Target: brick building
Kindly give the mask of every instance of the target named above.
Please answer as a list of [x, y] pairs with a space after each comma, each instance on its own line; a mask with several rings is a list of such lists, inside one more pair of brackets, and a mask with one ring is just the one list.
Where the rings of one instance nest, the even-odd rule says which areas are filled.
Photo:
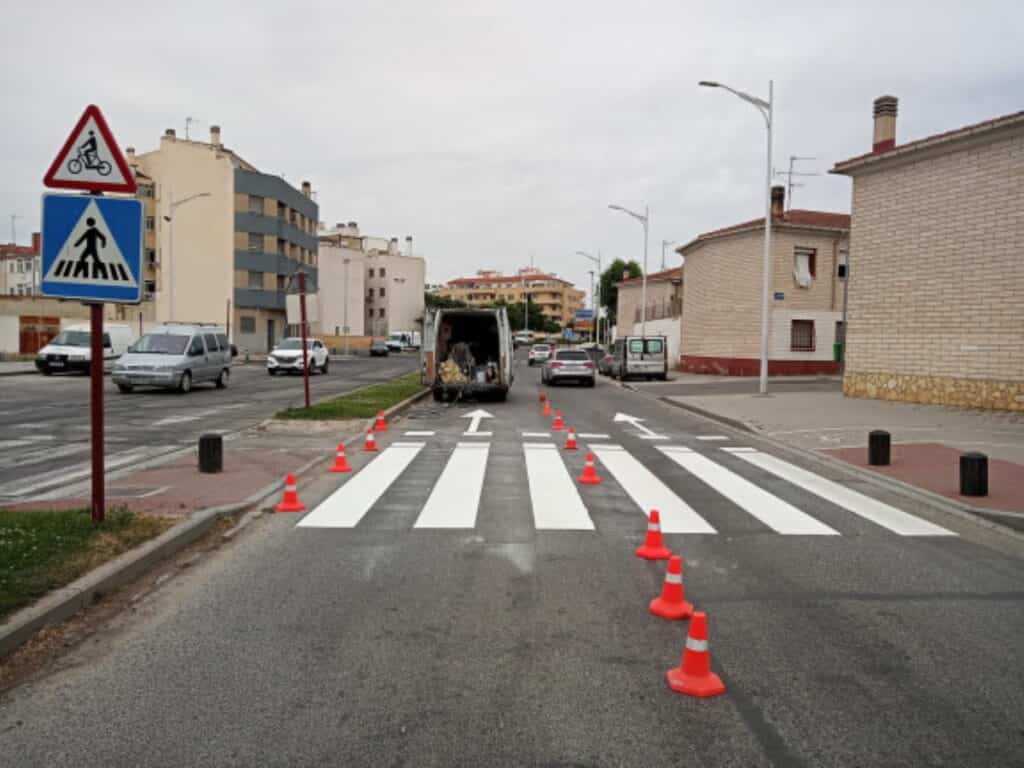
[[[683, 299], [683, 266], [652, 273], [647, 276], [646, 317], [646, 334], [651, 335], [665, 335], [667, 339], [669, 358], [673, 365], [679, 360], [681, 319]], [[642, 276], [626, 278], [617, 283], [616, 324], [616, 335], [621, 336], [641, 333], [642, 283]]]
[[[839, 363], [834, 360], [833, 344], [841, 332], [844, 279], [838, 266], [845, 263], [850, 223], [848, 214], [809, 210], [784, 210], [784, 188], [772, 188], [772, 299], [769, 311], [769, 375], [838, 374]], [[760, 355], [764, 218], [702, 234], [676, 251], [685, 257], [685, 278], [683, 289], [680, 367], [683, 371], [724, 375], [759, 375]]]
[[850, 396], [1024, 411], [1024, 159], [1024, 111], [901, 145], [895, 142], [897, 99], [888, 95], [875, 100], [873, 152], [836, 164], [832, 172], [853, 177], [847, 362], [843, 390]]

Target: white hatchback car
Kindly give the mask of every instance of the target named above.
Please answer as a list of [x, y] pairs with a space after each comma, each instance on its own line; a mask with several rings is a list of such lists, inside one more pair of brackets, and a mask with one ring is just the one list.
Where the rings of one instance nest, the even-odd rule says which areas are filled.
[[542, 364], [550, 358], [552, 353], [552, 347], [547, 344], [534, 344], [530, 349], [528, 355], [528, 365], [532, 366], [538, 363]]
[[[267, 358], [267, 366], [268, 374], [273, 376], [279, 372], [302, 372], [303, 368], [302, 341], [299, 337], [289, 337], [284, 339], [276, 345]], [[329, 356], [327, 348], [319, 339], [307, 338], [307, 358], [310, 374], [317, 370], [324, 374], [328, 374], [329, 362]]]

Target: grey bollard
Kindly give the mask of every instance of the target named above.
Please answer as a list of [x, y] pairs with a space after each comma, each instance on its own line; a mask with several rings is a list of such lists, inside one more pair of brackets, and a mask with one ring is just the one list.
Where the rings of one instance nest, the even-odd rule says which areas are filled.
[[223, 466], [223, 447], [222, 436], [218, 434], [205, 434], [199, 437], [198, 449], [199, 469], [200, 473], [221, 473]]
[[960, 494], [966, 496], [988, 496], [988, 476], [987, 455], [977, 452], [968, 452], [960, 455]]
[[873, 466], [884, 466], [890, 464], [890, 433], [880, 430], [874, 430], [869, 433], [869, 464]]

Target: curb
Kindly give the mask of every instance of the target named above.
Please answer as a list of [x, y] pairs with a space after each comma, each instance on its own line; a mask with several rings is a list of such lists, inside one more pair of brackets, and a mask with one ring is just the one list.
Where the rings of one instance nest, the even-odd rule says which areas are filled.
[[783, 451], [803, 458], [817, 465], [841, 470], [848, 475], [868, 482], [877, 487], [931, 506], [941, 512], [1009, 537], [1024, 543], [1024, 531], [996, 520], [1002, 518], [1020, 519], [1016, 514], [972, 507], [899, 480], [878, 474], [821, 453], [799, 447], [768, 436], [747, 424], [686, 404], [661, 397], [653, 398], [663, 404], [680, 409], [720, 425], [740, 431], [747, 437], [753, 437]]
[[0, 377], [6, 377], [28, 375], [38, 374], [40, 372], [34, 368], [32, 369], [9, 371], [0, 371]]

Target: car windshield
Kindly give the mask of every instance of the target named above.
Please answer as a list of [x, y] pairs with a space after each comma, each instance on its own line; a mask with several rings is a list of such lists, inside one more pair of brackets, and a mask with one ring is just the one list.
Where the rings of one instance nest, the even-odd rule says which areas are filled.
[[183, 354], [190, 339], [188, 335], [161, 333], [145, 334], [133, 346], [129, 348], [129, 352], [138, 353], [165, 354], [172, 354], [179, 355]]
[[[300, 338], [288, 338], [283, 340], [277, 345], [276, 349], [283, 350], [302, 350], [302, 343]], [[307, 347], [310, 348], [313, 346], [313, 340], [307, 339]]]
[[590, 359], [588, 354], [583, 350], [561, 350], [556, 353], [555, 358], [558, 360], [574, 360], [585, 361]]
[[90, 342], [90, 332], [66, 330], [57, 335], [50, 343], [56, 345], [76, 347], [88, 347]]
[[550, 351], [550, 346], [546, 345], [536, 345], [533, 347], [533, 351], [538, 352], [546, 352]]

